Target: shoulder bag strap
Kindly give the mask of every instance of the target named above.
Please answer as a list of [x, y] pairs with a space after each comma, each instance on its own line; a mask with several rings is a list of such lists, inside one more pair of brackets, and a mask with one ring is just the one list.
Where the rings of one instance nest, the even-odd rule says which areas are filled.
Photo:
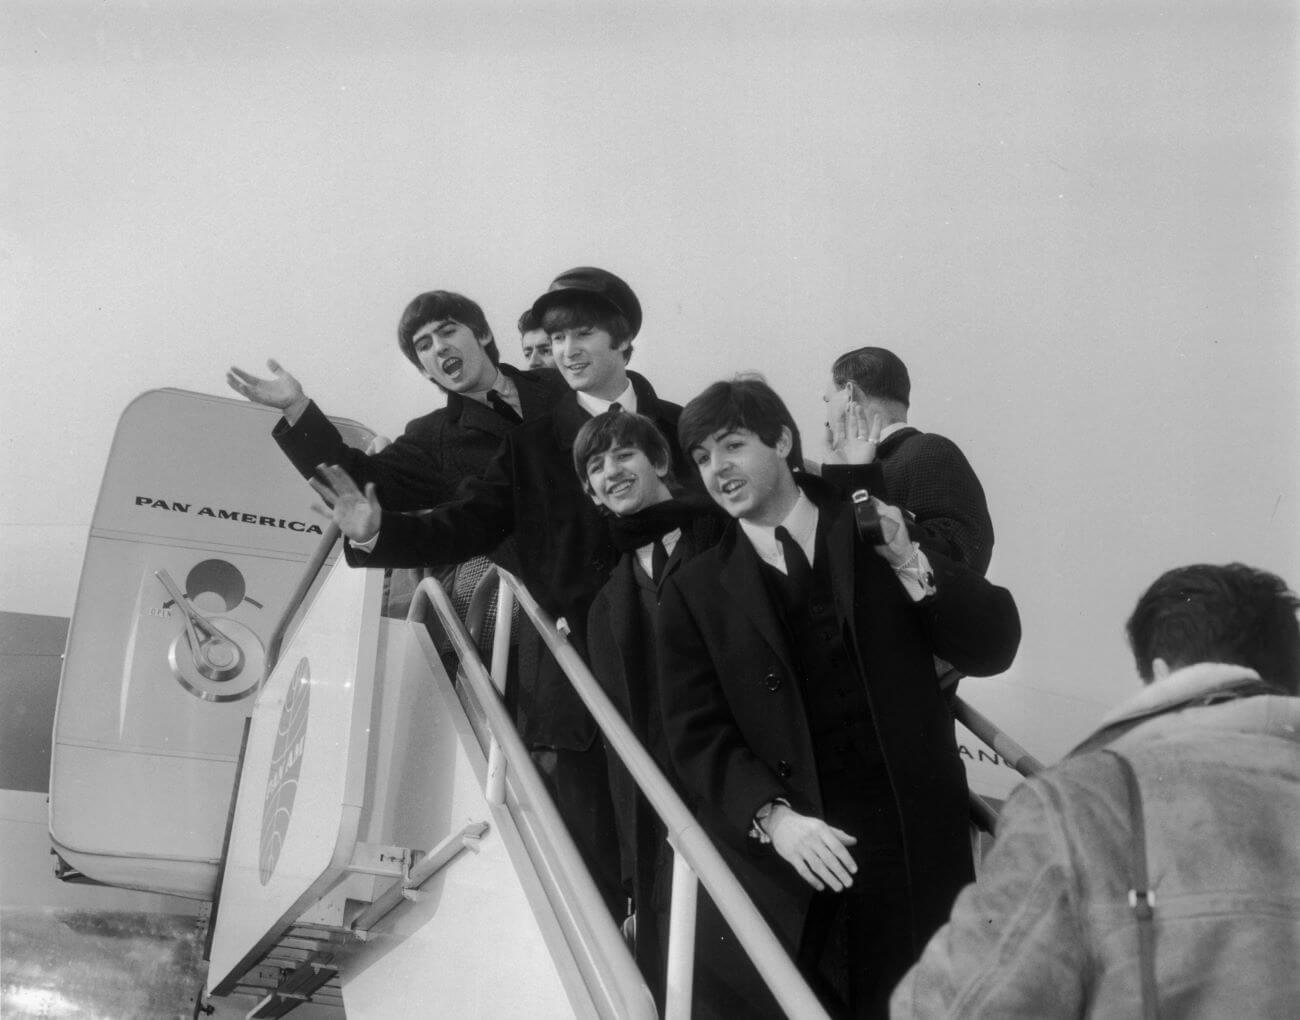
[[1138, 960], [1141, 980], [1142, 1016], [1145, 1020], [1158, 1020], [1158, 1002], [1155, 977], [1155, 948], [1154, 915], [1155, 897], [1150, 888], [1148, 873], [1144, 816], [1140, 791], [1133, 768], [1126, 758], [1113, 750], [1106, 749], [1104, 753], [1114, 758], [1125, 783], [1129, 805], [1132, 833], [1131, 885], [1128, 895], [1128, 901], [1136, 919], [1138, 938]]

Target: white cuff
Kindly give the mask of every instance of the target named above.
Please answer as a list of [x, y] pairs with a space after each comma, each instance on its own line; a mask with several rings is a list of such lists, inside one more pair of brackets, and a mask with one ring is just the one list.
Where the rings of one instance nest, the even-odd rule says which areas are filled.
[[753, 818], [748, 836], [765, 845], [771, 843], [771, 838], [764, 825], [771, 813], [778, 804], [790, 807], [789, 801], [783, 797], [777, 797], [760, 807]]
[[912, 554], [906, 562], [893, 568], [897, 577], [909, 596], [915, 603], [935, 594], [936, 590], [932, 569], [925, 554], [917, 544], [913, 543]]
[[361, 552], [368, 553], [372, 552], [377, 544], [380, 532], [377, 530], [375, 534], [370, 539], [363, 542], [357, 542], [350, 539], [348, 541], [350, 546], [354, 549]]

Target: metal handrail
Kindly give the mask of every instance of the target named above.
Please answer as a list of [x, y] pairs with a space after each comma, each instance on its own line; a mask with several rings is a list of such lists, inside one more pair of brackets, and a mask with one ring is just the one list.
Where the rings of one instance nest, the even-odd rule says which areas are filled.
[[[492, 593], [499, 591], [492, 673], [504, 673], [499, 659], [508, 652], [512, 596], [517, 596], [525, 613], [542, 636], [608, 740], [668, 829], [668, 838], [676, 853], [670, 921], [667, 1016], [689, 1015], [697, 879], [702, 882], [790, 1016], [825, 1016], [824, 1011], [720, 855], [582, 660], [517, 578], [494, 566], [479, 583], [466, 616], [475, 651], [481, 638], [483, 622]], [[964, 699], [953, 697], [953, 716], [1020, 774], [1027, 777], [1045, 769], [1044, 764]], [[973, 823], [988, 833], [994, 832], [998, 811], [973, 792], [970, 798]], [[494, 779], [498, 788], [504, 778], [496, 725], [490, 725]], [[778, 986], [788, 980], [807, 991], [812, 1001], [787, 1002]], [[755, 922], [775, 946], [757, 947], [749, 945]], [[503, 688], [500, 675], [494, 685], [498, 692]], [[724, 891], [728, 882], [735, 884], [735, 890]], [[774, 948], [776, 961], [767, 958]], [[463, 661], [466, 649], [457, 649]], [[721, 873], [711, 874], [715, 863]], [[754, 919], [742, 916], [752, 910]]]
[[405, 869], [405, 874], [392, 883], [359, 915], [352, 921], [350, 928], [356, 936], [366, 939], [370, 938], [374, 927], [414, 891], [454, 860], [460, 852], [476, 844], [489, 828], [487, 822], [470, 822], [452, 833], [418, 860], [416, 864]]
[[954, 717], [977, 737], [992, 749], [1013, 768], [1023, 776], [1028, 777], [1044, 770], [1045, 765], [1032, 755], [985, 716], [961, 698], [954, 698]]
[[275, 667], [286, 634], [290, 624], [319, 575], [341, 533], [339, 527], [332, 522], [326, 528], [300, 579], [268, 640], [264, 673], [260, 682], [264, 683]]
[[[530, 806], [532, 824], [537, 824], [568, 860], [581, 860], [579, 851], [555, 808], [493, 680], [479, 656], [476, 645], [452, 605], [449, 597], [436, 579], [424, 579], [416, 588], [408, 613], [408, 622], [424, 624], [429, 607], [437, 614], [461, 664], [464, 681], [475, 695], [502, 763], [509, 762], [518, 791]], [[654, 1016], [654, 1006], [648, 995], [644, 1002], [629, 1001], [615, 990], [631, 987], [646, 989], [643, 980], [626, 951], [612, 917], [586, 868], [552, 872], [552, 877], [567, 886], [565, 902], [554, 906], [569, 911], [572, 927], [580, 920], [595, 937], [595, 944], [616, 981], [614, 990], [605, 985], [605, 976], [576, 958], [588, 981], [605, 988], [610, 998], [621, 997], [620, 1017]], [[491, 787], [503, 785], [503, 770], [498, 766], [498, 779], [493, 777], [493, 759], [497, 755], [489, 754], [489, 800], [501, 801], [491, 795]]]
[[[341, 534], [339, 526], [332, 521], [326, 527], [279, 619], [268, 641], [262, 683], [268, 679], [276, 664], [288, 627], [308, 594]], [[372, 435], [365, 452], [370, 455], [380, 452], [392, 442], [382, 435]]]
[[996, 832], [998, 813], [982, 796], [971, 790], [968, 798], [972, 824], [981, 831], [993, 836]]
[[[786, 1014], [811, 1020], [828, 1017], [824, 1008], [710, 839], [590, 672], [588, 666], [518, 579], [498, 567], [493, 568], [505, 584], [499, 595], [504, 598], [497, 615], [497, 650], [502, 647], [502, 631], [510, 626], [510, 607], [505, 595], [512, 593], [547, 645], [606, 738], [665, 825], [669, 842], [675, 852], [672, 906], [670, 916], [668, 984], [665, 1013], [668, 1020], [689, 1016], [694, 952], [695, 882], [700, 880]], [[481, 701], [490, 698], [506, 731], [502, 733], [494, 721], [490, 726], [495, 739], [518, 738], [494, 688], [491, 693], [474, 679], [483, 667], [465, 669]]]

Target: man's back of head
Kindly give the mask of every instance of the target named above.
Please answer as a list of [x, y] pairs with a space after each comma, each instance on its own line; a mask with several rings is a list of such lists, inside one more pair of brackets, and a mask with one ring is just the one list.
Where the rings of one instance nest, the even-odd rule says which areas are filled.
[[906, 366], [899, 357], [887, 349], [867, 346], [840, 355], [832, 365], [831, 373], [834, 384], [840, 388], [851, 382], [857, 386], [863, 396], [885, 402], [898, 403], [905, 411], [910, 405], [910, 379]]
[[1148, 683], [1171, 670], [1203, 662], [1235, 664], [1253, 669], [1266, 681], [1292, 695], [1300, 693], [1300, 624], [1296, 615], [1300, 600], [1278, 576], [1237, 563], [1219, 566], [1200, 564], [1172, 569], [1156, 580], [1139, 600], [1127, 624], [1128, 637], [1141, 677]]

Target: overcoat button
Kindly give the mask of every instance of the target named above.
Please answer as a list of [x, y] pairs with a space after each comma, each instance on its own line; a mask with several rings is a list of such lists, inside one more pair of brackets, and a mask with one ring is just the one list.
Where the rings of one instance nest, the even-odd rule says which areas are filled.
[[777, 764], [776, 769], [778, 776], [783, 779], [787, 778], [792, 774], [792, 769], [788, 761], [780, 760]]
[[778, 690], [782, 685], [782, 679], [774, 672], [769, 672], [764, 679], [764, 683], [769, 691], [774, 692]]

